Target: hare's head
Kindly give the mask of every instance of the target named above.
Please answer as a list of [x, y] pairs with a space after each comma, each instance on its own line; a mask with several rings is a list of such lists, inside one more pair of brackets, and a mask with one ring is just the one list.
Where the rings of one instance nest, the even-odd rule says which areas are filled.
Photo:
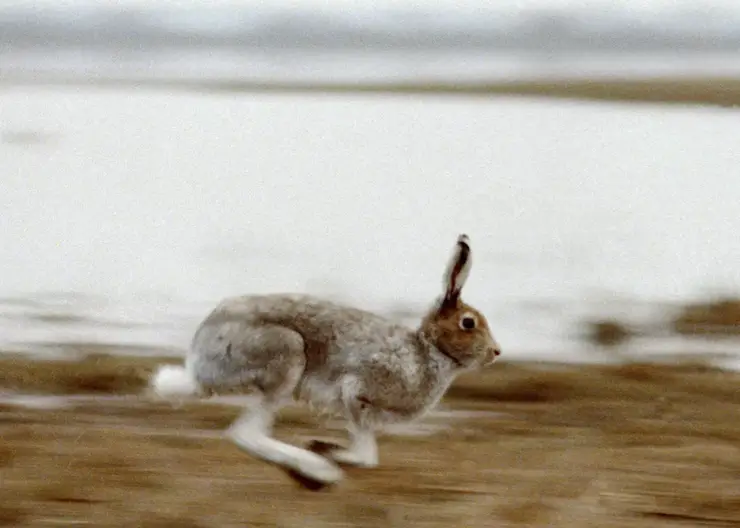
[[460, 235], [444, 276], [444, 293], [421, 322], [420, 333], [441, 352], [455, 362], [458, 367], [468, 369], [482, 367], [492, 364], [500, 353], [499, 345], [492, 335], [485, 317], [479, 311], [463, 302], [461, 298], [461, 292], [471, 269], [472, 259], [468, 236]]

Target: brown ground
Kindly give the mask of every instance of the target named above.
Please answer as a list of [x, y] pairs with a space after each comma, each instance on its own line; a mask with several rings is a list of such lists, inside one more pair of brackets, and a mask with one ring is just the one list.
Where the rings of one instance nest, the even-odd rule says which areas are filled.
[[740, 299], [729, 297], [722, 299], [695, 303], [685, 306], [674, 320], [673, 329], [677, 333], [685, 335], [740, 335]]
[[[467, 376], [453, 387], [443, 407], [503, 413], [453, 420], [433, 416], [429, 422], [449, 421], [451, 428], [429, 436], [384, 436], [381, 440], [381, 467], [373, 470], [347, 470], [347, 478], [335, 488], [316, 493], [301, 489], [279, 470], [251, 459], [217, 436], [240, 409], [220, 404], [190, 403], [178, 408], [136, 396], [157, 361], [96, 356], [80, 362], [37, 363], [23, 359], [0, 359], [0, 387], [34, 393], [106, 395], [131, 394], [115, 400], [83, 400], [68, 408], [45, 410], [0, 404], [0, 526], [191, 527], [404, 527], [409, 526], [466, 527], [544, 526], [551, 527], [618, 527], [740, 526], [740, 376], [699, 365], [555, 366], [502, 363], [484, 375]], [[301, 409], [288, 409], [279, 428], [279, 437], [299, 444], [315, 436], [342, 438], [337, 428], [321, 428]]]

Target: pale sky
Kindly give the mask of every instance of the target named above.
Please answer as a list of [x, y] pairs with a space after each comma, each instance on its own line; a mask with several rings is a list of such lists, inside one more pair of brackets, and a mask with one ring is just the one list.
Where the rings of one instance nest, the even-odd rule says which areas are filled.
[[451, 8], [468, 10], [485, 9], [506, 9], [523, 10], [540, 7], [586, 7], [595, 6], [613, 9], [620, 7], [627, 7], [631, 9], [651, 10], [669, 7], [711, 9], [715, 7], [727, 7], [740, 8], [740, 0], [487, 0], [469, 0], [463, 3], [458, 0], [0, 0], [0, 7], [32, 6], [57, 7], [75, 7], [96, 5], [157, 7], [161, 6], [186, 8], [193, 6], [259, 6], [264, 8], [311, 7], [329, 9], [349, 9], [374, 10], [392, 7], [408, 9], [416, 7], [429, 8]]

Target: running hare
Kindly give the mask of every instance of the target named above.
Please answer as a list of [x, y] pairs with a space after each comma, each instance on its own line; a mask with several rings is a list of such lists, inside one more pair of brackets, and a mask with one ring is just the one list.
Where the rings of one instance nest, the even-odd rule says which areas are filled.
[[[244, 296], [225, 299], [198, 327], [184, 366], [162, 366], [153, 378], [153, 390], [162, 397], [257, 392], [260, 402], [232, 424], [227, 433], [231, 440], [250, 455], [279, 466], [308, 488], [315, 489], [338, 482], [342, 477], [341, 465], [373, 467], [379, 463], [375, 434], [384, 424], [413, 420], [433, 408], [459, 373], [492, 364], [500, 352], [483, 315], [461, 300], [460, 294], [471, 268], [471, 253], [467, 235], [460, 235], [445, 275], [443, 293], [423, 318], [418, 328], [412, 330], [374, 314], [314, 297], [281, 294]], [[303, 401], [322, 411], [336, 414], [347, 420], [351, 441], [348, 448], [315, 440], [305, 450], [274, 439], [271, 434], [276, 411], [293, 400]]]

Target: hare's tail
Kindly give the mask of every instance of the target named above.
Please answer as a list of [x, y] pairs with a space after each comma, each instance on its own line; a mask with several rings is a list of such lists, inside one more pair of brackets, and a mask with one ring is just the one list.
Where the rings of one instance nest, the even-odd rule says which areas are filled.
[[155, 393], [159, 396], [163, 398], [181, 397], [194, 395], [199, 391], [199, 387], [190, 369], [185, 366], [169, 365], [165, 365], [160, 367], [154, 375], [151, 381], [151, 385]]

